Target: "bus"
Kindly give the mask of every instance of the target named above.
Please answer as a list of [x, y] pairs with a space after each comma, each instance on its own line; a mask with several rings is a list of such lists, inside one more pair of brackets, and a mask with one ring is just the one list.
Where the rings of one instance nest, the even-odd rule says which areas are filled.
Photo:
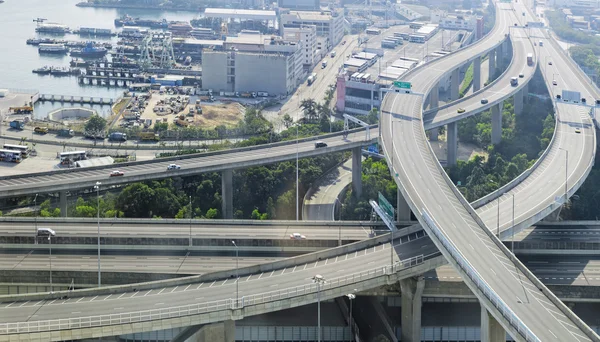
[[421, 43], [425, 43], [425, 37], [421, 35], [410, 35], [409, 40], [410, 42]]
[[59, 156], [61, 165], [62, 164], [69, 164], [73, 162], [81, 160], [85, 160], [87, 159], [87, 155], [86, 151], [72, 151], [68, 152], [61, 152]]
[[365, 33], [368, 35], [379, 35], [381, 32], [381, 30], [379, 29], [366, 29]]
[[394, 41], [386, 40], [382, 40], [381, 43], [381, 47], [384, 48], [395, 49], [396, 47], [396, 43]]
[[5, 144], [3, 147], [6, 150], [19, 151], [21, 154], [21, 156], [23, 159], [28, 157], [29, 153], [30, 150], [28, 146], [20, 145]]
[[2, 149], [0, 149], [0, 160], [2, 161], [20, 163], [22, 159], [21, 152], [16, 150]]

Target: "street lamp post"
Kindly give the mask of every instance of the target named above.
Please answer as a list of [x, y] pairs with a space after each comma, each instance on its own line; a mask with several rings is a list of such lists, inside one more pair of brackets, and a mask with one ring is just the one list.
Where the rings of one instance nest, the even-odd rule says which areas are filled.
[[512, 229], [511, 248], [511, 252], [514, 253], [514, 243], [515, 225], [515, 197], [513, 192], [512, 197]]
[[299, 124], [298, 120], [296, 125], [297, 129], [296, 150], [296, 221], [299, 221], [299, 160]]
[[96, 182], [95, 188], [97, 192], [97, 248], [98, 270], [98, 287], [101, 287], [101, 259], [100, 238], [100, 220], [99, 213], [100, 215], [99, 200], [99, 192], [101, 184], [101, 182]]
[[[37, 220], [38, 213], [37, 206], [37, 199], [38, 195], [37, 192], [34, 198], [34, 202], [35, 218], [35, 232], [34, 236], [37, 235], [37, 227], [38, 229]], [[37, 239], [36, 237], [34, 244], [37, 244]]]
[[336, 197], [335, 201], [340, 204], [340, 215], [339, 217], [340, 225], [338, 225], [338, 246], [340, 246], [342, 245], [341, 240], [341, 225], [343, 209], [343, 205], [339, 199], [339, 198]]
[[[348, 297], [350, 304], [349, 317], [348, 322], [350, 329], [351, 334], [353, 334], [353, 326], [352, 322], [353, 318], [353, 301], [356, 297], [356, 295], [352, 293], [345, 295]], [[352, 340], [354, 340], [353, 337]]]
[[318, 337], [317, 342], [321, 342], [321, 320], [320, 299], [320, 293], [321, 285], [325, 283], [326, 282], [325, 278], [321, 275], [317, 274], [312, 278], [314, 283], [316, 283], [317, 287], [317, 291], [318, 311], [318, 328], [317, 335]]
[[192, 197], [190, 194], [189, 199], [190, 214], [189, 217], [189, 247], [192, 247]]
[[51, 241], [52, 235], [51, 233], [48, 237], [49, 245], [49, 268], [50, 272], [49, 277], [50, 275], [49, 281], [50, 279], [50, 293], [53, 293], [53, 289], [52, 272], [52, 247], [52, 243]]
[[232, 240], [231, 243], [235, 246], [236, 250], [236, 303], [235, 307], [237, 308], [238, 307], [239, 289], [239, 267], [238, 263], [239, 257], [239, 248], [235, 242], [235, 241]]
[[500, 238], [500, 197], [502, 196], [499, 196], [497, 200], [497, 236], [499, 240]]

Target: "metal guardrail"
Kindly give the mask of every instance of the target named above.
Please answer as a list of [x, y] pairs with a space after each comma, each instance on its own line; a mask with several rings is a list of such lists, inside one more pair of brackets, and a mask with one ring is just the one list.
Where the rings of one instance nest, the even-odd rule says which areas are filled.
[[526, 341], [537, 342], [542, 342], [518, 317], [500, 297], [482, 278], [479, 274], [463, 255], [462, 255], [450, 240], [443, 234], [441, 230], [429, 215], [423, 207], [422, 215], [426, 224], [463, 271], [468, 277], [477, 287], [481, 292], [508, 322], [519, 333], [524, 337]]
[[250, 306], [313, 294], [331, 289], [364, 281], [387, 275], [391, 275], [400, 270], [417, 266], [441, 254], [437, 252], [426, 255], [419, 255], [396, 263], [392, 266], [386, 265], [329, 280], [321, 284], [312, 283], [274, 291], [242, 297], [238, 299], [230, 298], [217, 301], [158, 309], [103, 315], [73, 318], [0, 324], [0, 335], [5, 335], [88, 328], [144, 322], [188, 316], [228, 310], [235, 310]]

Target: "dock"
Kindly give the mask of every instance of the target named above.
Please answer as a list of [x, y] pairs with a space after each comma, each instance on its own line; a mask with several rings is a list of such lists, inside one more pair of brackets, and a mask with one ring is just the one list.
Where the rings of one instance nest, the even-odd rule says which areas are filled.
[[49, 94], [39, 94], [37, 101], [44, 102], [55, 102], [77, 104], [104, 105], [110, 105], [114, 104], [115, 100], [111, 98], [86, 97], [82, 96], [55, 95]]

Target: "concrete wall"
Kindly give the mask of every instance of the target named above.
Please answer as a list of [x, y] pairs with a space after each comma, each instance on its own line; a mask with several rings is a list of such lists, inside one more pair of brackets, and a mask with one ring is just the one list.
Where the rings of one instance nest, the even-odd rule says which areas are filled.
[[204, 50], [202, 56], [202, 63], [203, 67], [202, 74], [202, 88], [207, 89], [211, 89], [214, 91], [233, 91], [232, 85], [227, 83], [227, 52]]
[[239, 92], [256, 91], [265, 91], [271, 94], [286, 94], [294, 89], [294, 84], [291, 73], [288, 72], [288, 58], [293, 62], [293, 57], [282, 55], [247, 53], [236, 53], [235, 70], [236, 77], [235, 90]]

